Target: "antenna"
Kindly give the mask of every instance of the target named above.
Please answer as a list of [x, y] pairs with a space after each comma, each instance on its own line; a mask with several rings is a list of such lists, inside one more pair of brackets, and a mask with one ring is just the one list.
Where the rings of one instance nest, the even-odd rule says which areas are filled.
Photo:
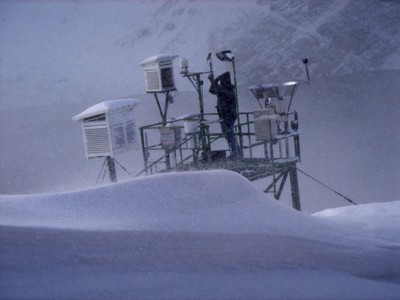
[[[273, 193], [275, 199], [279, 200], [286, 182], [290, 181], [291, 197], [293, 208], [301, 210], [300, 197], [297, 175], [297, 163], [301, 161], [297, 111], [290, 111], [290, 102], [296, 92], [300, 81], [291, 81], [275, 84], [262, 84], [251, 86], [250, 90], [259, 102], [263, 101], [265, 107], [251, 112], [241, 112], [237, 109], [238, 116], [234, 120], [234, 138], [239, 137], [240, 141], [239, 147], [240, 155], [226, 156], [227, 151], [233, 154], [231, 145], [224, 128], [231, 125], [224, 124], [219, 112], [204, 112], [203, 89], [204, 83], [201, 77], [205, 75], [214, 80], [209, 76], [213, 71], [212, 52], [208, 51], [206, 59], [210, 69], [204, 72], [192, 72], [188, 70], [189, 63], [185, 57], [180, 60], [181, 74], [191, 82], [198, 94], [200, 110], [198, 114], [192, 114], [164, 120], [168, 122], [147, 125], [140, 128], [144, 163], [144, 169], [138, 175], [144, 173], [200, 170], [214, 168], [219, 168], [234, 171], [243, 175], [251, 181], [267, 179], [270, 183], [263, 192]], [[215, 53], [217, 57], [222, 62], [232, 63], [235, 82], [235, 94], [237, 100], [235, 66], [236, 58], [229, 49]], [[308, 60], [303, 60], [306, 67], [308, 83], [309, 77], [307, 66]], [[186, 130], [184, 135], [179, 134], [182, 127]], [[161, 135], [159, 141], [155, 136], [158, 132]], [[220, 143], [220, 139], [227, 139], [226, 143]], [[155, 154], [150, 158], [150, 152]], [[224, 101], [222, 97], [218, 101]], [[183, 126], [179, 124], [183, 121]], [[224, 144], [229, 146], [224, 148]]]
[[308, 58], [304, 58], [302, 61], [305, 67], [307, 77], [307, 81], [306, 81], [303, 83], [309, 84], [310, 82], [310, 77], [309, 73], [308, 66], [309, 61]]

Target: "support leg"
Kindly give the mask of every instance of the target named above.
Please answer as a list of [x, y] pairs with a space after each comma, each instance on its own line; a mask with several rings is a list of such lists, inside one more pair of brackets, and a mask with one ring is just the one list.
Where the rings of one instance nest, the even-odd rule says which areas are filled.
[[107, 166], [109, 171], [110, 181], [113, 182], [117, 182], [117, 178], [115, 164], [114, 159], [110, 156], [108, 156], [107, 159]]
[[294, 165], [289, 169], [291, 187], [292, 201], [293, 208], [297, 209], [297, 210], [301, 211], [300, 201], [299, 188], [298, 182], [297, 171], [296, 165]]

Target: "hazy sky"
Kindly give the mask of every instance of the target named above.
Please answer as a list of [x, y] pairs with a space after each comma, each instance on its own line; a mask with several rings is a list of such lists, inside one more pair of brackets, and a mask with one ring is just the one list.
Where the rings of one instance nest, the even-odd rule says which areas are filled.
[[[1, 193], [22, 193], [62, 190], [93, 183], [102, 163], [85, 160], [79, 126], [71, 122], [72, 117], [92, 105], [105, 100], [135, 95], [146, 100], [139, 108], [139, 126], [158, 120], [157, 110], [151, 97], [145, 95], [144, 73], [139, 63], [150, 56], [162, 53], [169, 53], [188, 58], [190, 71], [207, 71], [206, 53], [230, 48], [236, 55], [241, 108], [248, 110], [255, 109], [259, 106], [248, 90], [249, 85], [277, 79], [284, 81], [305, 77], [301, 58], [310, 57], [311, 86], [301, 86], [293, 102], [293, 108], [299, 111], [302, 134], [302, 161], [300, 167], [359, 202], [397, 200], [400, 193], [397, 183], [400, 179], [398, 168], [399, 135], [395, 129], [400, 125], [397, 115], [399, 86], [391, 83], [397, 81], [399, 66], [400, 24], [398, 3], [383, 1], [306, 1], [302, 4], [290, 1], [279, 4], [272, 2], [244, 1], [209, 3], [180, 1], [166, 4], [162, 1], [123, 2], [105, 1], [90, 2], [62, 1], [0, 1], [0, 67], [1, 156], [9, 158], [1, 162], [3, 180], [0, 189]], [[189, 83], [176, 72], [176, 85], [182, 92], [171, 108], [171, 115], [197, 112], [198, 108], [195, 95], [187, 96], [182, 91], [193, 89]], [[319, 203], [314, 207], [347, 204], [341, 199], [326, 201], [327, 192], [303, 178], [300, 187], [304, 200]], [[142, 167], [141, 153], [137, 151], [123, 163], [135, 169]], [[231, 65], [213, 60], [217, 72], [231, 70]], [[214, 110], [215, 99], [206, 93], [208, 109]]]

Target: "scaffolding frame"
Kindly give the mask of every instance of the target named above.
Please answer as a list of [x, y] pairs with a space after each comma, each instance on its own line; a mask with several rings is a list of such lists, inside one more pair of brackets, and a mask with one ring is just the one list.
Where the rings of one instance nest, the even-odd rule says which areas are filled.
[[[299, 186], [297, 175], [297, 163], [301, 161], [299, 128], [297, 111], [290, 111], [292, 101], [299, 84], [310, 83], [307, 58], [303, 59], [307, 77], [306, 81], [301, 82], [295, 81], [278, 84], [267, 84], [251, 86], [250, 89], [263, 110], [260, 100], [264, 100], [264, 109], [269, 109], [274, 106], [273, 102], [278, 101], [280, 107], [275, 107], [274, 115], [283, 127], [278, 128], [277, 120], [266, 117], [266, 137], [256, 137], [255, 122], [255, 112], [239, 112], [236, 77], [235, 60], [234, 56], [225, 57], [227, 53], [231, 54], [230, 50], [217, 53], [217, 57], [221, 60], [226, 60], [232, 63], [234, 74], [234, 85], [238, 114], [235, 129], [235, 135], [239, 140], [240, 158], [226, 157], [227, 147], [221, 149], [219, 141], [224, 140], [224, 135], [219, 127], [216, 131], [212, 126], [221, 123], [217, 113], [204, 113], [203, 94], [203, 81], [200, 77], [204, 74], [213, 74], [210, 51], [207, 59], [210, 64], [210, 72], [189, 72], [187, 62], [184, 58], [181, 64], [181, 74], [188, 79], [197, 92], [199, 103], [199, 113], [196, 117], [199, 121], [199, 130], [195, 132], [185, 132], [185, 136], [175, 135], [176, 130], [182, 131], [181, 118], [167, 120], [168, 100], [168, 91], [165, 95], [165, 107], [163, 113], [156, 91], [154, 95], [160, 112], [162, 122], [141, 127], [140, 131], [144, 168], [138, 175], [157, 172], [190, 171], [212, 169], [225, 169], [239, 173], [251, 181], [266, 179], [270, 182], [263, 192], [274, 194], [274, 198], [279, 200], [289, 177], [292, 204], [293, 208], [301, 211]], [[168, 133], [169, 127], [172, 135], [167, 144], [159, 136], [154, 139], [154, 132], [160, 133], [162, 129]], [[284, 107], [284, 101], [288, 101], [288, 107]], [[271, 132], [274, 125], [276, 130]]]
[[[288, 178], [290, 183], [292, 205], [296, 210], [301, 210], [299, 189], [297, 175], [297, 163], [301, 161], [299, 130], [290, 128], [285, 132], [274, 136], [271, 131], [272, 125], [270, 119], [270, 136], [268, 141], [256, 141], [253, 112], [241, 112], [235, 127], [235, 134], [242, 142], [240, 146], [242, 157], [238, 159], [234, 159], [225, 155], [229, 152], [223, 133], [220, 132], [218, 115], [214, 113], [206, 113], [190, 116], [199, 118], [199, 130], [195, 133], [186, 133], [171, 144], [166, 145], [161, 142], [160, 131], [164, 128], [170, 128], [172, 133], [178, 130], [182, 131], [184, 127], [180, 118], [167, 120], [167, 126], [162, 122], [140, 127], [140, 133], [144, 163], [144, 169], [137, 176], [144, 174], [148, 175], [161, 172], [206, 170], [213, 169], [225, 169], [239, 173], [251, 181], [266, 179], [267, 185], [264, 192], [273, 194], [274, 198], [279, 200]], [[298, 124], [298, 116], [296, 111], [284, 113], [288, 123]]]

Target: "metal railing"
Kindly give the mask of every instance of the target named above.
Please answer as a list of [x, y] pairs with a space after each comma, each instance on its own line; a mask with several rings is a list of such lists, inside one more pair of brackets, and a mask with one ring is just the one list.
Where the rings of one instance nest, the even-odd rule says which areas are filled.
[[[206, 113], [201, 116], [191, 115], [191, 119], [198, 119], [198, 130], [194, 132], [185, 132], [182, 118], [170, 119], [165, 127], [162, 122], [141, 127], [140, 132], [144, 165], [144, 169], [136, 175], [164, 172], [195, 169], [205, 165], [212, 167], [216, 160], [224, 159], [229, 151], [219, 124], [218, 114], [214, 113]], [[300, 161], [300, 144], [298, 128], [298, 120], [297, 111], [281, 114], [281, 124], [273, 124], [274, 120], [268, 120], [269, 133], [266, 139], [261, 138], [257, 135], [254, 116], [253, 112], [241, 112], [235, 127], [235, 131], [241, 153], [241, 160], [256, 158], [261, 158], [273, 164], [282, 163], [286, 161], [295, 162]], [[280, 127], [273, 133], [274, 126]]]

